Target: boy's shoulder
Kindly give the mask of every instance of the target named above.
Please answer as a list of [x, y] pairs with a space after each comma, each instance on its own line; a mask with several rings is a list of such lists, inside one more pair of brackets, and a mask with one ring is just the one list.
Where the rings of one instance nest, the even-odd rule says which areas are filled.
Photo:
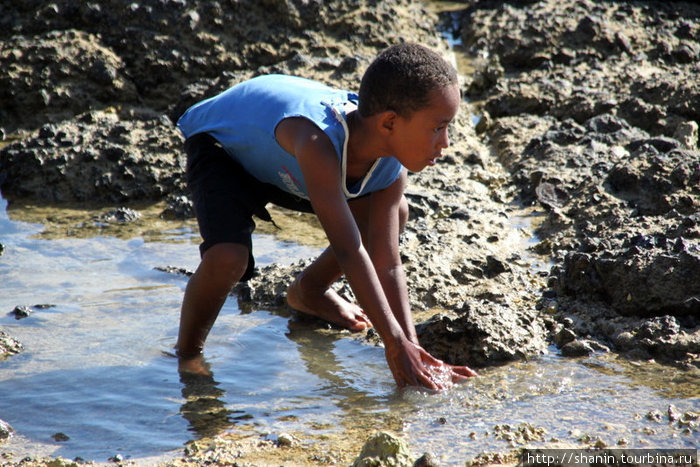
[[310, 89], [322, 91], [327, 91], [331, 92], [340, 90], [319, 81], [299, 76], [282, 74], [267, 74], [254, 77], [235, 85], [233, 88], [271, 88], [277, 91], [282, 92], [289, 88], [300, 89]]
[[304, 114], [304, 109], [310, 109], [318, 106], [323, 107], [331, 106], [341, 109], [346, 102], [358, 102], [358, 95], [349, 91], [333, 87], [319, 81], [293, 75], [275, 74], [267, 74], [254, 77], [235, 85], [214, 98], [224, 106], [235, 105], [244, 105], [248, 108], [272, 108], [295, 113], [297, 110]]

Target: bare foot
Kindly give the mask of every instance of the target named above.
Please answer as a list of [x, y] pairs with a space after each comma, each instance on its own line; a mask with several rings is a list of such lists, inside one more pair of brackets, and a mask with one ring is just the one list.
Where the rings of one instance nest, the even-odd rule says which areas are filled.
[[330, 288], [321, 293], [317, 293], [302, 290], [298, 277], [287, 289], [287, 302], [289, 306], [295, 310], [311, 315], [353, 331], [360, 331], [371, 327], [372, 325], [369, 319], [364, 313], [361, 308], [346, 301]]
[[178, 369], [180, 373], [209, 376], [212, 374], [207, 363], [204, 359], [202, 354], [187, 358], [179, 357], [179, 362]]

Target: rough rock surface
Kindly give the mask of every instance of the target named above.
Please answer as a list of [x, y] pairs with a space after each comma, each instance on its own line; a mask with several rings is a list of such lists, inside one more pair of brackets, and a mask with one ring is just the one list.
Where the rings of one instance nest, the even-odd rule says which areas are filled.
[[698, 123], [700, 119], [700, 44], [698, 40], [700, 8], [688, 2], [568, 2], [548, 1], [508, 3], [482, 1], [463, 12], [461, 33], [465, 46], [477, 57], [477, 71], [468, 87], [471, 97], [483, 101], [484, 117], [478, 128], [491, 142], [521, 193], [521, 198], [547, 210], [547, 219], [538, 231], [540, 252], [552, 252], [556, 261], [544, 303], [559, 312], [555, 334], [563, 329], [635, 356], [700, 365], [700, 230], [700, 153], [698, 149]]
[[4, 194], [46, 202], [85, 202], [118, 203], [137, 200], [159, 200], [169, 194], [183, 191], [184, 157], [180, 149], [180, 137], [165, 115], [120, 115], [114, 111], [94, 110], [77, 116], [71, 120], [55, 124], [46, 124], [30, 136], [5, 148], [0, 161], [0, 180]]
[[366, 442], [358, 458], [353, 462], [352, 467], [379, 467], [402, 466], [409, 466], [413, 465], [413, 457], [406, 442], [394, 434], [386, 432], [379, 432], [372, 435]]
[[[435, 28], [436, 20], [420, 3], [403, 1], [361, 2], [238, 2], [224, 6], [217, 2], [146, 1], [129, 4], [126, 16], [122, 2], [81, 3], [28, 1], [17, 7], [6, 5], [0, 59], [5, 67], [6, 90], [0, 97], [3, 130], [17, 140], [0, 152], [0, 186], [10, 203], [21, 198], [44, 202], [94, 202], [110, 204], [167, 198], [170, 205], [162, 215], [169, 217], [192, 215], [183, 185], [184, 162], [180, 148], [181, 138], [172, 124], [188, 106], [248, 77], [263, 73], [292, 73], [355, 89], [367, 64], [379, 50], [392, 43], [410, 39], [445, 51]], [[439, 170], [414, 176], [409, 194], [412, 222], [405, 235], [403, 249], [413, 305], [419, 310], [438, 308], [447, 314], [421, 326], [421, 338], [427, 349], [454, 363], [488, 365], [539, 353], [546, 348], [546, 330], [535, 306], [542, 279], [522, 262], [509, 233], [509, 208], [501, 203], [510, 196], [502, 187], [507, 175], [485, 155], [489, 150], [476, 139], [466, 104], [451, 133], [454, 148]], [[282, 268], [262, 274], [256, 304], [268, 303], [260, 295], [272, 296], [272, 303], [280, 304], [278, 290], [284, 290], [294, 272]], [[504, 284], [520, 283], [523, 289], [504, 291]]]
[[423, 5], [405, 0], [367, 2], [362, 0], [321, 2], [315, 1], [200, 2], [146, 0], [127, 4], [117, 1], [77, 3], [66, 0], [14, 2], [6, 0], [0, 3], [0, 136], [15, 142], [0, 150], [0, 189], [10, 202], [17, 199], [66, 202], [90, 200], [99, 203], [160, 199], [170, 193], [175, 201], [183, 194], [181, 139], [173, 124], [188, 106], [255, 74], [278, 72], [296, 74], [355, 88], [365, 67], [380, 48], [407, 38], [439, 48], [434, 16], [427, 14]]

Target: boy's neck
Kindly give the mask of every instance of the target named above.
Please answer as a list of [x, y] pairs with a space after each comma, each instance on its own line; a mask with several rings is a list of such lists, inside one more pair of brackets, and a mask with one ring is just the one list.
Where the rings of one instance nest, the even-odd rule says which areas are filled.
[[378, 136], [377, 132], [373, 131], [375, 123], [371, 117], [367, 118], [363, 118], [356, 109], [348, 114], [347, 119], [349, 134], [347, 161], [349, 167], [367, 167], [367, 169], [380, 157], [387, 155], [386, 151], [383, 147], [381, 140]]

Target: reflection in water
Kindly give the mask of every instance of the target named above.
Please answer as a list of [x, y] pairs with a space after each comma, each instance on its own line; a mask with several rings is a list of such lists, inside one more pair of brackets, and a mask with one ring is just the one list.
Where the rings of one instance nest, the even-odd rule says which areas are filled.
[[[325, 329], [325, 323], [312, 319], [297, 320], [290, 317], [287, 309], [243, 312], [233, 315], [224, 311], [219, 327], [215, 328], [206, 351], [212, 353], [210, 361], [203, 359], [202, 368], [208, 375], [180, 370], [183, 400], [179, 413], [189, 424], [189, 429], [199, 437], [208, 437], [238, 428], [249, 432], [252, 424], [262, 434], [282, 431], [297, 432], [303, 439], [316, 434], [322, 436], [351, 436], [359, 440], [374, 430], [400, 428], [398, 412], [392, 409], [392, 400], [397, 394], [383, 359], [383, 350], [372, 346], [363, 345], [348, 337], [346, 332]], [[223, 377], [222, 381], [217, 380], [212, 371], [212, 365]], [[276, 323], [275, 328], [264, 325], [268, 321]]]
[[400, 429], [402, 422], [401, 410], [398, 403], [399, 396], [384, 360], [383, 349], [360, 344], [348, 338], [346, 332], [327, 331], [306, 323], [290, 319], [286, 336], [298, 346], [300, 356], [308, 372], [319, 378], [318, 396], [327, 398], [344, 413], [339, 422], [344, 428], [345, 433], [371, 432], [375, 430]]
[[180, 409], [180, 413], [189, 423], [189, 430], [195, 433], [200, 438], [214, 436], [231, 427], [235, 422], [232, 416], [235, 412], [226, 408], [223, 398], [225, 392], [221, 389], [211, 373], [209, 365], [204, 362], [210, 374], [197, 374], [185, 371], [179, 371], [182, 386], [182, 394], [184, 401]]
[[[286, 335], [289, 339], [297, 344], [299, 352], [308, 372], [318, 377], [323, 383], [320, 387], [320, 391], [326, 395], [334, 398], [335, 405], [348, 412], [353, 411], [359, 407], [369, 408], [387, 401], [381, 401], [366, 390], [358, 389], [349, 378], [351, 374], [347, 372], [334, 352], [337, 343], [341, 337], [336, 332], [323, 332], [297, 321], [290, 320], [288, 327], [289, 331]], [[358, 365], [366, 362], [354, 362]]]
[[300, 356], [309, 372], [328, 382], [323, 386], [324, 390], [332, 389], [335, 395], [345, 394], [357, 397], [360, 392], [353, 390], [342, 373], [342, 367], [333, 352], [335, 342], [339, 339], [335, 333], [318, 332], [314, 327], [295, 320], [290, 320], [288, 326], [289, 331], [285, 336], [297, 344]]

